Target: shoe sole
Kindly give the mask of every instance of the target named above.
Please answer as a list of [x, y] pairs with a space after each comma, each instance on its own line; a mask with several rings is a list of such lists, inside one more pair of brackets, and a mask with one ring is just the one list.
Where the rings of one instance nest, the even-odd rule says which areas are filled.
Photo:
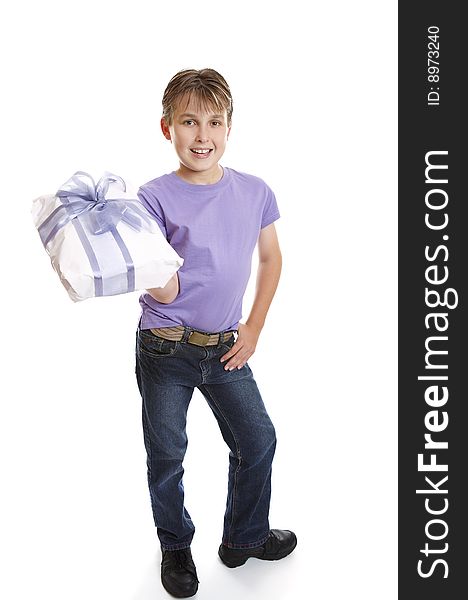
[[174, 597], [179, 598], [184, 598], [193, 597], [198, 591], [198, 584], [194, 593], [192, 593], [188, 595], [180, 595], [177, 593], [168, 589], [164, 583], [164, 581], [161, 581], [162, 585], [166, 591], [166, 592]]
[[294, 550], [297, 545], [297, 538], [296, 538], [293, 546], [279, 555], [271, 558], [267, 558], [251, 556], [243, 557], [242, 559], [231, 561], [226, 561], [221, 555], [219, 551], [218, 554], [220, 558], [224, 565], [230, 568], [235, 568], [244, 565], [248, 559], [252, 558], [256, 558], [259, 560], [276, 561], [281, 559], [289, 555]]

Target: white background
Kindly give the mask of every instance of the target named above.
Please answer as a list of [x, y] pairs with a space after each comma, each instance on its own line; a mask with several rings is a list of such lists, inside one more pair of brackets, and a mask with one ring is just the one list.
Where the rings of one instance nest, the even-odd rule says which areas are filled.
[[[299, 541], [296, 552], [277, 564], [250, 559], [243, 568], [229, 570], [217, 559], [227, 484], [227, 449], [201, 393], [196, 389], [189, 413], [189, 446], [185, 463], [186, 503], [197, 529], [192, 549], [201, 582], [198, 599], [251, 599], [386, 600], [396, 598], [396, 59], [396, 1], [235, 2], [65, 1], [17, 2], [2, 10], [2, 238], [2, 387], [0, 423], [1, 488], [0, 532], [1, 564], [0, 595], [11, 600], [34, 598], [53, 600], [145, 600], [168, 597], [159, 580], [160, 549], [151, 515], [141, 423], [141, 403], [134, 375], [135, 331], [139, 315], [138, 293], [72, 304], [52, 269], [29, 214], [32, 198], [53, 192], [78, 169], [90, 172], [97, 179], [105, 169], [118, 174], [134, 187], [178, 167], [176, 155], [160, 131], [161, 96], [171, 76], [183, 68], [214, 67], [228, 79], [234, 99], [233, 129], [221, 164], [262, 177], [274, 189], [282, 217], [276, 223], [283, 255], [283, 275], [255, 353], [249, 361], [278, 434], [270, 518], [271, 527], [294, 529]], [[245, 322], [252, 301], [255, 282], [254, 268], [243, 308]]]

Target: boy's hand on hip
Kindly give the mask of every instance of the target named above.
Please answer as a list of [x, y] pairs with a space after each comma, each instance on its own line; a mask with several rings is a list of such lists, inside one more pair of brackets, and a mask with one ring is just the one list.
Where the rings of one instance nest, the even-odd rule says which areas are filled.
[[260, 334], [260, 330], [251, 325], [239, 323], [238, 330], [238, 338], [230, 350], [220, 358], [220, 362], [226, 362], [224, 369], [226, 370], [241, 369], [252, 355], [255, 351], [257, 342]]

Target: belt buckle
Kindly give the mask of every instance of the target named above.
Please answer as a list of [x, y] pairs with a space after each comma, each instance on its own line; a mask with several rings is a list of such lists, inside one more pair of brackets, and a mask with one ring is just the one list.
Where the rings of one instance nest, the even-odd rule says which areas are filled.
[[196, 331], [191, 331], [187, 340], [187, 342], [196, 345], [202, 346], [206, 346], [208, 343], [210, 336], [209, 334], [204, 334], [200, 332]]

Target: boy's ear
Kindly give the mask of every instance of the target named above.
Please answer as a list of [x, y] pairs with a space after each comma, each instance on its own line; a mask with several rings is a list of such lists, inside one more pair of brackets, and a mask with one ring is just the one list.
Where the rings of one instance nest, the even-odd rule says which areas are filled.
[[230, 132], [232, 127], [232, 126], [233, 125], [229, 126], [227, 134], [227, 139], [229, 139]]
[[160, 122], [162, 131], [165, 138], [169, 140], [171, 140], [171, 136], [169, 128], [164, 117], [162, 117]]

